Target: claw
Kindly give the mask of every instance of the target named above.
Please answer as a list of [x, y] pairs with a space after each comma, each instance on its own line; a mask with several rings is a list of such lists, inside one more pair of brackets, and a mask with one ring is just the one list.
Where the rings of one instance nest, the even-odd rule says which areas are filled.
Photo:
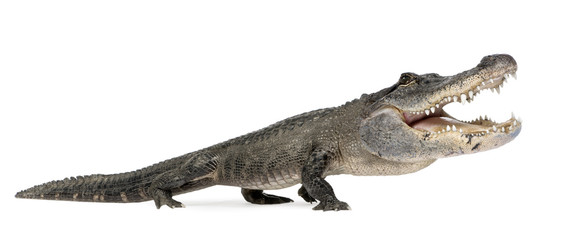
[[347, 203], [339, 201], [335, 201], [333, 202], [327, 202], [329, 203], [321, 202], [315, 208], [314, 206], [313, 210], [334, 211], [347, 210], [351, 210], [351, 208]]

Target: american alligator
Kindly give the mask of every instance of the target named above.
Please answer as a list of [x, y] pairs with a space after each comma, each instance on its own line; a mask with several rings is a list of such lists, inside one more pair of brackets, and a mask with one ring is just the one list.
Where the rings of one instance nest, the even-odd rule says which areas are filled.
[[456, 119], [444, 111], [443, 107], [449, 103], [471, 101], [482, 90], [499, 90], [507, 79], [516, 77], [517, 63], [510, 55], [488, 55], [473, 69], [451, 76], [442, 76], [433, 73], [427, 74], [403, 73], [397, 83], [376, 93], [366, 94], [341, 106], [317, 110], [294, 116], [254, 132], [132, 172], [105, 175], [99, 174], [68, 178], [39, 185], [17, 193], [16, 198], [103, 202], [137, 202], [153, 200], [157, 208], [166, 205], [172, 208], [185, 206], [171, 197], [175, 195], [193, 191], [217, 185], [239, 186], [246, 201], [256, 204], [273, 204], [293, 202], [288, 198], [267, 194], [262, 190], [279, 189], [301, 184], [298, 194], [307, 202], [319, 202], [313, 210], [350, 210], [349, 204], [338, 200], [330, 184], [325, 180], [326, 176], [340, 174], [363, 175], [395, 175], [411, 173], [427, 167], [439, 158], [479, 152], [499, 147], [513, 140], [521, 131], [521, 122], [514, 117], [500, 124], [485, 118], [467, 122]]

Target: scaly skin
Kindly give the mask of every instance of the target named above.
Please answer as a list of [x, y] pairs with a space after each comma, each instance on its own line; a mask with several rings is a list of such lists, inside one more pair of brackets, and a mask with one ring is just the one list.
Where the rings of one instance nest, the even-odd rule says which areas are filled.
[[496, 148], [514, 139], [520, 133], [521, 123], [513, 118], [503, 123], [496, 123], [483, 119], [468, 123], [456, 120], [442, 110], [443, 106], [454, 101], [469, 101], [481, 90], [498, 87], [505, 78], [516, 73], [517, 65], [513, 58], [507, 55], [486, 56], [477, 67], [453, 76], [443, 77], [436, 74], [424, 74], [404, 73], [395, 85], [369, 95], [364, 95], [342, 106], [318, 110], [294, 116], [265, 128], [231, 140], [132, 172], [108, 175], [93, 175], [50, 182], [27, 189], [16, 194], [18, 198], [103, 202], [136, 202], [154, 200], [156, 206], [183, 207], [181, 203], [172, 199], [173, 195], [189, 192], [216, 185], [239, 186], [246, 201], [256, 204], [273, 204], [293, 202], [288, 198], [265, 194], [263, 190], [278, 189], [303, 184], [298, 193], [307, 202], [320, 201], [314, 210], [346, 210], [350, 208], [348, 204], [337, 199], [330, 184], [325, 180], [326, 176], [338, 174], [365, 175], [396, 175], [414, 172], [428, 166], [438, 158], [478, 152]]

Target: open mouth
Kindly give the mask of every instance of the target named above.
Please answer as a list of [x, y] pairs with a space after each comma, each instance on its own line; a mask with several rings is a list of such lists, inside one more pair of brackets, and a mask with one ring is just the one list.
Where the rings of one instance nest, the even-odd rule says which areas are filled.
[[429, 133], [433, 135], [451, 132], [457, 132], [463, 134], [471, 134], [477, 136], [483, 136], [490, 133], [509, 133], [513, 132], [519, 128], [522, 122], [513, 116], [507, 121], [500, 123], [494, 122], [486, 116], [470, 121], [464, 121], [456, 119], [444, 111], [443, 107], [448, 104], [454, 102], [459, 102], [464, 103], [473, 101], [477, 94], [482, 91], [489, 90], [499, 93], [504, 84], [510, 79], [516, 79], [516, 72], [508, 72], [501, 75], [479, 81], [478, 85], [472, 87], [459, 94], [443, 97], [441, 101], [421, 111], [402, 112], [404, 120], [411, 128]]

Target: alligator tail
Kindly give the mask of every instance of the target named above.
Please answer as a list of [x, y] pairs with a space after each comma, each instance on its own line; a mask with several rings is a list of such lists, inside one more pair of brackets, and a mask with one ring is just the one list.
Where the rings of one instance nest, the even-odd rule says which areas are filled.
[[115, 202], [122, 203], [147, 201], [153, 199], [149, 193], [148, 189], [154, 179], [159, 175], [173, 168], [178, 166], [182, 157], [164, 161], [148, 167], [135, 171], [117, 174], [104, 175], [100, 174], [67, 178], [63, 180], [57, 180], [38, 185], [19, 192], [14, 196], [17, 198], [55, 200], [80, 201], [85, 202]]

